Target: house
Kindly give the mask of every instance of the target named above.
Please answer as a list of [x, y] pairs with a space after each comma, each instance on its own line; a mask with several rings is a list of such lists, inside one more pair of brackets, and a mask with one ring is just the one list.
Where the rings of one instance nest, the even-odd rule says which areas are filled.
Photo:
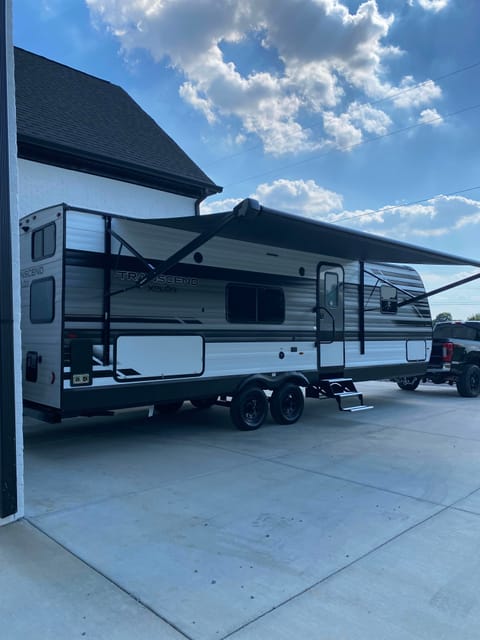
[[208, 196], [222, 191], [121, 87], [22, 49], [15, 48], [15, 73], [17, 124], [19, 216], [61, 202], [142, 218], [156, 218], [198, 214], [199, 203]]

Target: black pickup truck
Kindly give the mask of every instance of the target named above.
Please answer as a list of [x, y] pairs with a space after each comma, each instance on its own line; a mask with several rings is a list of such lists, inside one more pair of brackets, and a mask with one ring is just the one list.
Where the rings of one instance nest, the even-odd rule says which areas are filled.
[[429, 381], [436, 384], [447, 383], [451, 385], [455, 383], [459, 394], [464, 397], [477, 397], [480, 392], [480, 321], [467, 321], [465, 322], [441, 322], [436, 324], [433, 331], [432, 351], [426, 374], [422, 377], [396, 378], [395, 381], [401, 389], [412, 391], [416, 389], [420, 383]]

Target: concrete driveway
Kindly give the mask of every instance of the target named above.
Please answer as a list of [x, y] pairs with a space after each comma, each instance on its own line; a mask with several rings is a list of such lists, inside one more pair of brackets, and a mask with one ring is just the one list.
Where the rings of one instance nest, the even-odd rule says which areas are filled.
[[270, 421], [256, 432], [238, 432], [231, 426], [227, 410], [218, 406], [201, 412], [186, 404], [177, 416], [149, 422], [141, 412], [109, 418], [67, 421], [60, 426], [49, 426], [30, 420], [26, 426], [25, 447], [26, 519], [0, 530], [0, 615], [8, 640], [30, 637], [50, 638], [211, 640], [215, 639], [378, 640], [480, 638], [480, 398], [462, 399], [452, 387], [422, 385], [416, 393], [403, 392], [390, 382], [359, 384], [373, 410], [351, 414], [338, 412], [333, 401], [307, 400], [303, 419], [294, 426], [279, 426]]

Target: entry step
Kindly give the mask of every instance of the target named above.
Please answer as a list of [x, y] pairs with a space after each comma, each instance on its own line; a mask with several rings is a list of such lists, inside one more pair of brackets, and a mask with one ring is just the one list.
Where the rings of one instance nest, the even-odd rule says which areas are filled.
[[359, 405], [347, 408], [342, 408], [341, 410], [345, 411], [354, 412], [360, 411], [373, 409], [374, 407], [371, 405], [365, 405], [361, 404], [363, 405]]
[[354, 412], [354, 411], [367, 410], [373, 408], [371, 405], [365, 405], [363, 399], [363, 394], [356, 389], [353, 379], [349, 378], [331, 378], [319, 380], [318, 385], [313, 385], [307, 389], [307, 397], [318, 397], [323, 396], [335, 399], [340, 410]]
[[334, 391], [333, 395], [336, 397], [348, 397], [355, 396], [361, 398], [362, 396], [361, 392], [355, 391], [342, 391], [344, 392], [339, 392], [335, 393]]

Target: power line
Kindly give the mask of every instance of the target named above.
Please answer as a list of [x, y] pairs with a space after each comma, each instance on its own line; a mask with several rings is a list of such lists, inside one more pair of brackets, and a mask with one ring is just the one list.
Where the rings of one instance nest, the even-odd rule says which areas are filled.
[[[446, 79], [480, 66], [480, 60], [474, 63], [428, 80], [417, 83], [399, 91], [378, 99], [377, 100], [364, 103], [359, 106], [371, 106], [392, 100], [398, 97], [430, 83]], [[212, 167], [220, 163], [262, 147], [262, 142], [258, 142], [258, 143], [240, 151], [218, 159], [206, 166], [207, 172]], [[319, 121], [309, 126], [309, 129], [315, 129], [322, 125], [323, 121]]]
[[480, 108], [480, 103], [448, 113], [442, 116], [437, 116], [427, 120], [383, 134], [349, 145], [329, 150], [321, 154], [317, 154], [296, 162], [283, 165], [274, 169], [250, 176], [236, 182], [227, 184], [224, 188], [228, 188], [234, 186], [280, 172], [293, 167], [299, 166], [329, 155], [333, 153], [337, 153], [342, 152], [389, 137], [431, 124], [437, 121], [442, 121], [465, 112]]

